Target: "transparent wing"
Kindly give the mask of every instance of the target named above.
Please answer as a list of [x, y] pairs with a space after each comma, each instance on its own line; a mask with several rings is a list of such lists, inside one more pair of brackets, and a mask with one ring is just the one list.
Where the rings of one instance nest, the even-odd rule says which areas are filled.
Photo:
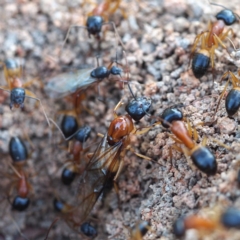
[[120, 154], [122, 145], [122, 141], [113, 146], [108, 146], [106, 139], [106, 135], [98, 146], [87, 167], [84, 173], [79, 180], [77, 196], [77, 201], [75, 206], [77, 206], [78, 216], [81, 216], [81, 221], [85, 221], [100, 196], [105, 188], [109, 185], [109, 182], [112, 182], [117, 171], [119, 167], [120, 161]]
[[49, 80], [45, 86], [44, 89], [48, 96], [52, 98], [61, 98], [71, 94], [79, 90], [86, 88], [93, 83], [97, 81], [97, 79], [91, 77], [90, 74], [93, 69], [94, 68], [85, 68], [87, 69], [82, 69], [64, 73], [60, 74], [49, 79]]

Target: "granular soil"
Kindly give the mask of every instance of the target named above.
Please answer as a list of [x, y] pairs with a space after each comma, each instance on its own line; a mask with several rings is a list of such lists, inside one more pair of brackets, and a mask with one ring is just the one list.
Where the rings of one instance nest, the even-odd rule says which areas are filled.
[[[239, 52], [234, 50], [230, 43], [226, 40], [227, 50], [220, 47], [216, 50], [214, 75], [210, 69], [200, 80], [194, 77], [189, 66], [191, 47], [196, 35], [207, 29], [209, 21], [215, 21], [215, 15], [222, 8], [211, 5], [206, 1], [178, 0], [122, 1], [117, 11], [109, 16], [109, 21], [113, 21], [124, 44], [128, 65], [121, 51], [122, 47], [116, 40], [112, 27], [105, 26], [101, 42], [89, 37], [83, 28], [71, 30], [67, 43], [61, 48], [69, 26], [75, 24], [84, 25], [87, 15], [94, 8], [96, 1], [38, 0], [0, 0], [1, 15], [0, 28], [0, 59], [14, 58], [19, 59], [24, 68], [23, 75], [24, 82], [37, 77], [37, 80], [28, 88], [41, 100], [48, 116], [60, 124], [63, 115], [60, 111], [72, 109], [71, 103], [63, 99], [53, 100], [48, 97], [43, 87], [52, 76], [71, 69], [96, 66], [96, 56], [102, 64], [108, 66], [111, 61], [117, 57], [125, 72], [129, 72], [132, 91], [137, 96], [146, 96], [152, 99], [151, 113], [138, 123], [137, 127], [148, 126], [153, 123], [166, 107], [181, 104], [184, 115], [196, 129], [199, 135], [199, 142], [206, 136], [208, 140], [208, 145], [217, 158], [218, 168], [217, 174], [209, 177], [197, 170], [183, 154], [174, 150], [170, 153], [171, 146], [175, 143], [162, 126], [153, 127], [147, 134], [132, 137], [132, 147], [137, 152], [150, 157], [153, 161], [142, 160], [129, 151], [124, 160], [124, 167], [118, 179], [119, 193], [112, 191], [103, 199], [99, 200], [92, 212], [91, 220], [97, 227], [99, 234], [95, 239], [129, 239], [129, 227], [142, 219], [151, 221], [151, 229], [143, 239], [175, 239], [172, 233], [173, 222], [180, 216], [200, 212], [204, 209], [220, 204], [240, 208], [240, 191], [236, 180], [239, 166], [240, 134], [238, 124], [240, 119], [238, 114], [232, 118], [227, 117], [223, 99], [216, 114], [216, 121], [210, 124], [202, 125], [212, 121], [218, 98], [224, 87], [225, 80], [220, 84], [221, 75], [228, 70], [237, 73], [239, 62]], [[77, 181], [70, 187], [63, 186], [60, 180], [62, 166], [69, 158], [65, 145], [58, 131], [52, 127], [52, 135], [41, 109], [34, 100], [26, 99], [23, 111], [17, 109], [9, 110], [9, 94], [1, 91], [0, 120], [1, 177], [0, 188], [0, 239], [24, 239], [19, 233], [18, 228], [27, 239], [44, 239], [51, 224], [57, 216], [52, 204], [55, 192], [68, 202], [72, 203], [77, 189]], [[132, 97], [127, 88], [123, 89], [121, 84], [112, 77], [100, 82], [100, 93], [95, 86], [85, 90], [86, 96], [82, 103], [79, 121], [83, 125], [89, 125], [92, 129], [91, 137], [88, 141], [89, 152], [93, 152], [99, 141], [97, 133], [105, 134], [113, 116], [113, 109], [122, 97], [125, 104]], [[32, 188], [30, 194], [31, 204], [25, 212], [13, 212], [8, 200], [8, 196], [12, 199], [15, 193], [14, 182], [15, 178], [11, 173], [9, 165], [8, 143], [12, 136], [23, 136], [30, 153], [26, 166]], [[48, 239], [85, 239], [71, 230], [61, 217], [50, 230]], [[220, 238], [217, 231], [205, 234], [201, 239], [240, 239], [240, 234], [236, 231], [227, 231]], [[237, 0], [227, 1], [217, 1], [240, 15], [240, 8]], [[231, 38], [238, 48], [240, 31], [238, 22], [231, 27], [236, 35]], [[195, 231], [189, 231], [185, 239], [200, 239]], [[212, 140], [218, 140], [234, 149], [230, 152]], [[5, 85], [3, 70], [1, 76], [1, 85]], [[124, 114], [124, 106], [118, 110], [118, 114]], [[104, 102], [98, 99], [104, 97]]]

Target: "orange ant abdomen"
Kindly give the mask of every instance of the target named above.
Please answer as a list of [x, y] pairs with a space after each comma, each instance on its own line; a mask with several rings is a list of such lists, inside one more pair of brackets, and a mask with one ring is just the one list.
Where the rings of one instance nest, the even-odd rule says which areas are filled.
[[125, 116], [120, 116], [114, 119], [111, 123], [109, 127], [108, 132], [107, 140], [109, 145], [113, 145], [118, 142], [124, 137], [128, 135], [133, 131], [134, 127], [134, 125], [131, 117], [129, 116], [131, 115], [123, 115]]

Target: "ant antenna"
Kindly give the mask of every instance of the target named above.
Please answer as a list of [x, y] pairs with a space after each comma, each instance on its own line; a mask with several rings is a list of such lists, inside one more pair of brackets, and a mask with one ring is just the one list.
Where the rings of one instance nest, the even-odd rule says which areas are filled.
[[130, 69], [129, 71], [129, 66], [126, 53], [123, 49], [123, 54], [126, 62], [127, 70], [127, 84], [130, 92], [135, 100], [136, 100], [136, 97], [133, 92], [130, 85], [129, 80], [129, 73]]

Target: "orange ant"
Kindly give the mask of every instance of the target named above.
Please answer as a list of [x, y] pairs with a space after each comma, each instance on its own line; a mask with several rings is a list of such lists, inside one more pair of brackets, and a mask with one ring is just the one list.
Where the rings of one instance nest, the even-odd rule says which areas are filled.
[[[219, 44], [226, 49], [226, 45], [222, 42], [227, 38], [230, 32], [233, 36], [234, 34], [232, 28], [228, 29], [225, 33], [224, 31], [225, 25], [229, 26], [235, 23], [237, 19], [236, 17], [237, 15], [230, 10], [221, 5], [209, 2], [210, 4], [223, 7], [225, 9], [216, 14], [217, 21], [213, 23], [210, 23], [208, 27], [208, 31], [205, 31], [197, 35], [194, 41], [193, 46], [191, 50], [191, 57], [193, 54], [192, 65], [192, 70], [196, 78], [201, 78], [206, 72], [209, 66], [211, 61], [211, 67], [214, 68], [214, 61], [215, 49], [218, 49]], [[201, 42], [201, 49], [195, 52], [195, 51], [199, 42]]]
[[[161, 122], [164, 127], [169, 128], [175, 137], [172, 137], [177, 143], [184, 144], [185, 148], [177, 148], [177, 150], [183, 151], [185, 155], [190, 155], [193, 162], [197, 167], [201, 171], [209, 175], [214, 175], [217, 170], [217, 164], [215, 156], [212, 153], [206, 146], [206, 138], [204, 138], [201, 144], [195, 144], [198, 137], [196, 130], [191, 128], [189, 121], [188, 124], [188, 129], [187, 129], [183, 120], [183, 113], [178, 109], [174, 107], [169, 108], [165, 109], [161, 116]], [[194, 141], [192, 138], [192, 131], [194, 136]]]
[[207, 232], [211, 233], [215, 230], [221, 230], [233, 228], [235, 229], [239, 229], [240, 227], [240, 210], [233, 207], [229, 207], [226, 209], [221, 208], [223, 207], [216, 207], [213, 209], [207, 209], [204, 213], [206, 214], [199, 215], [201, 214], [196, 214], [190, 215], [186, 217], [182, 217], [176, 220], [173, 226], [173, 232], [176, 237], [182, 237], [184, 236], [186, 231], [190, 229], [195, 229], [199, 231], [203, 234]]
[[[143, 155], [134, 152], [134, 151], [130, 146], [130, 134], [138, 135], [146, 132], [152, 127], [149, 127], [143, 130], [136, 129], [133, 122], [134, 117], [137, 116], [137, 119], [140, 120], [139, 114], [143, 117], [146, 115], [151, 105], [151, 100], [144, 97], [143, 98], [137, 98], [130, 102], [126, 107], [130, 113], [119, 117], [116, 112], [119, 107], [123, 104], [121, 100], [114, 109], [114, 119], [110, 124], [107, 134], [105, 134], [94, 153], [89, 155], [90, 159], [83, 173], [80, 177], [77, 197], [75, 200], [74, 208], [72, 210], [78, 218], [80, 223], [84, 223], [98, 199], [109, 186], [111, 184], [116, 181], [121, 171], [123, 164], [123, 159], [128, 149], [140, 157], [151, 161], [151, 159]], [[136, 109], [136, 101], [139, 99], [139, 104], [143, 108], [137, 107]], [[134, 110], [138, 109], [138, 111], [132, 111], [130, 106], [134, 106]], [[142, 109], [144, 109], [144, 114], [142, 113]], [[72, 226], [74, 229], [76, 226]]]
[[[28, 157], [28, 152], [26, 146], [22, 140], [18, 137], [12, 137], [9, 143], [9, 152], [13, 162], [13, 166], [11, 163], [10, 166], [18, 178], [18, 182], [17, 186], [18, 196], [15, 197], [12, 203], [12, 207], [14, 210], [23, 211], [29, 206], [30, 201], [28, 197], [29, 191], [30, 188], [31, 190], [31, 186], [27, 180], [27, 176], [23, 169], [23, 167]], [[10, 189], [10, 193], [11, 191], [13, 189]]]
[[[230, 80], [231, 78], [232, 84], [233, 82], [233, 87], [229, 92], [226, 98], [225, 103], [226, 110], [228, 114], [229, 117], [233, 116], [238, 110], [240, 106], [240, 81], [236, 76], [235, 74], [230, 71], [228, 71], [224, 73], [221, 79], [221, 81], [228, 76], [229, 79], [226, 84], [223, 91], [220, 96], [217, 105], [215, 112], [215, 115], [217, 111], [221, 100], [225, 93]], [[240, 73], [239, 71], [238, 75]], [[230, 75], [230, 78], [229, 77]]]
[[20, 78], [22, 74], [22, 67], [18, 64], [16, 60], [12, 59], [7, 59], [4, 63], [4, 73], [5, 79], [7, 83], [7, 86], [0, 86], [0, 90], [1, 88], [2, 90], [10, 93], [10, 109], [14, 108], [12, 107], [18, 108], [22, 108], [24, 107], [24, 103], [25, 97], [26, 97], [37, 100], [40, 104], [45, 117], [49, 126], [50, 126], [50, 124], [40, 99], [35, 96], [35, 94], [24, 88], [32, 84], [32, 82], [36, 80], [34, 79], [24, 84], [22, 82]]
[[100, 35], [102, 28], [103, 25], [112, 25], [116, 37], [124, 49], [124, 46], [118, 33], [114, 22], [110, 21], [105, 23], [103, 18], [105, 18], [106, 19], [109, 14], [109, 13], [113, 13], [118, 9], [121, 2], [121, 0], [117, 0], [113, 1], [109, 0], [105, 0], [105, 2], [100, 3], [98, 6], [93, 9], [93, 11], [88, 14], [88, 17], [86, 22], [86, 26], [72, 25], [69, 28], [66, 36], [64, 40], [62, 48], [65, 44], [72, 28], [82, 28], [87, 30], [88, 32], [89, 37], [91, 37], [91, 35], [95, 36], [99, 41], [100, 39]]

